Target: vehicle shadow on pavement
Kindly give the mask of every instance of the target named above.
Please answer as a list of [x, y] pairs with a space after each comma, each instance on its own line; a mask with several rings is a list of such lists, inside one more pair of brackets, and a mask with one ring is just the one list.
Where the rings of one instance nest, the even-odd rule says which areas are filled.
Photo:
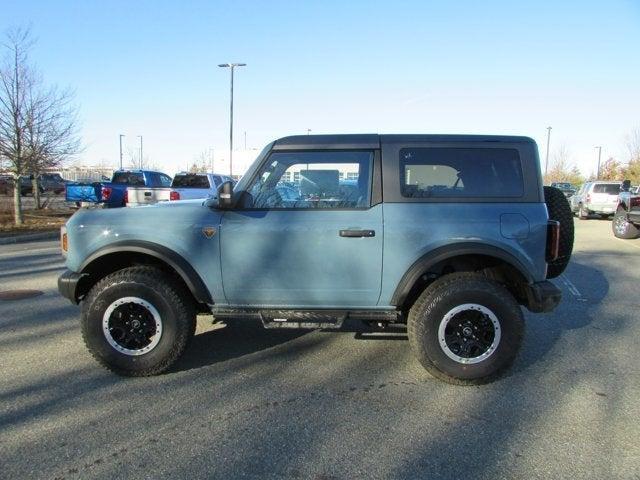
[[[609, 283], [600, 269], [578, 262], [572, 261], [563, 275], [553, 281], [562, 291], [563, 298], [560, 304], [554, 312], [546, 314], [527, 315], [525, 338], [521, 353], [512, 371], [516, 373], [526, 369], [546, 357], [548, 353], [566, 330], [584, 329], [594, 321], [597, 309], [609, 292]], [[585, 295], [578, 291], [574, 284], [584, 280], [588, 281], [589, 289]]]
[[240, 320], [231, 320], [225, 325], [195, 335], [182, 358], [166, 373], [185, 371], [218, 363], [248, 355], [283, 344], [311, 332], [313, 330], [265, 329], [259, 321], [244, 319]]

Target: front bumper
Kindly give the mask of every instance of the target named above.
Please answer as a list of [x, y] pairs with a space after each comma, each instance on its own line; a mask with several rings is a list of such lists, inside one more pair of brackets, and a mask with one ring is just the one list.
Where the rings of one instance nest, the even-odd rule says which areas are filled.
[[562, 294], [559, 288], [549, 281], [544, 281], [535, 283], [526, 286], [527, 306], [530, 311], [535, 313], [550, 312], [554, 310], [560, 302], [562, 297]]
[[77, 286], [79, 282], [85, 274], [74, 272], [70, 270], [65, 270], [62, 274], [58, 279], [58, 289], [60, 294], [71, 301], [72, 303], [77, 304], [78, 300], [76, 294]]

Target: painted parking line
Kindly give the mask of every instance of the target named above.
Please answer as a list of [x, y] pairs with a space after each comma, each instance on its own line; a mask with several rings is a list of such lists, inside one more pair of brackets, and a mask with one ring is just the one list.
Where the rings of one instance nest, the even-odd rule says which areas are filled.
[[560, 275], [560, 279], [564, 284], [572, 295], [579, 301], [588, 301], [583, 297], [581, 293], [578, 289], [569, 279], [565, 274]]

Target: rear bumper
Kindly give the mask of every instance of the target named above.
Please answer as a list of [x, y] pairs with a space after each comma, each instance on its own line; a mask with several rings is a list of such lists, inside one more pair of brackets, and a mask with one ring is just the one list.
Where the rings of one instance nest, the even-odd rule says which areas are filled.
[[562, 297], [562, 294], [559, 288], [549, 281], [544, 281], [531, 284], [526, 286], [527, 307], [530, 311], [535, 313], [550, 312], [554, 310], [560, 302]]
[[599, 214], [614, 214], [616, 209], [616, 204], [608, 203], [599, 204], [595, 203], [585, 203], [585, 208], [591, 212]]
[[68, 270], [65, 270], [62, 274], [58, 279], [58, 289], [60, 294], [71, 301], [72, 303], [77, 304], [78, 302], [76, 295], [76, 291], [78, 283], [84, 275], [79, 273]]

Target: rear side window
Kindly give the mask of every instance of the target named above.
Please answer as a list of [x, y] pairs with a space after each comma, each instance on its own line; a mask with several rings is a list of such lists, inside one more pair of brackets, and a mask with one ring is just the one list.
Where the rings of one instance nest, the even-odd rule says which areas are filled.
[[618, 195], [620, 192], [620, 184], [595, 184], [593, 188], [593, 193], [603, 193], [613, 195]]
[[413, 198], [489, 197], [521, 197], [524, 193], [523, 176], [519, 155], [517, 149], [497, 148], [406, 148], [400, 150], [400, 170], [401, 192], [404, 197]]
[[124, 184], [134, 186], [145, 186], [144, 177], [141, 172], [116, 172], [113, 177], [112, 183], [119, 184]]
[[176, 175], [173, 180], [172, 185], [173, 188], [195, 188], [206, 189], [210, 188], [208, 179], [206, 175], [188, 174], [190, 175]]

